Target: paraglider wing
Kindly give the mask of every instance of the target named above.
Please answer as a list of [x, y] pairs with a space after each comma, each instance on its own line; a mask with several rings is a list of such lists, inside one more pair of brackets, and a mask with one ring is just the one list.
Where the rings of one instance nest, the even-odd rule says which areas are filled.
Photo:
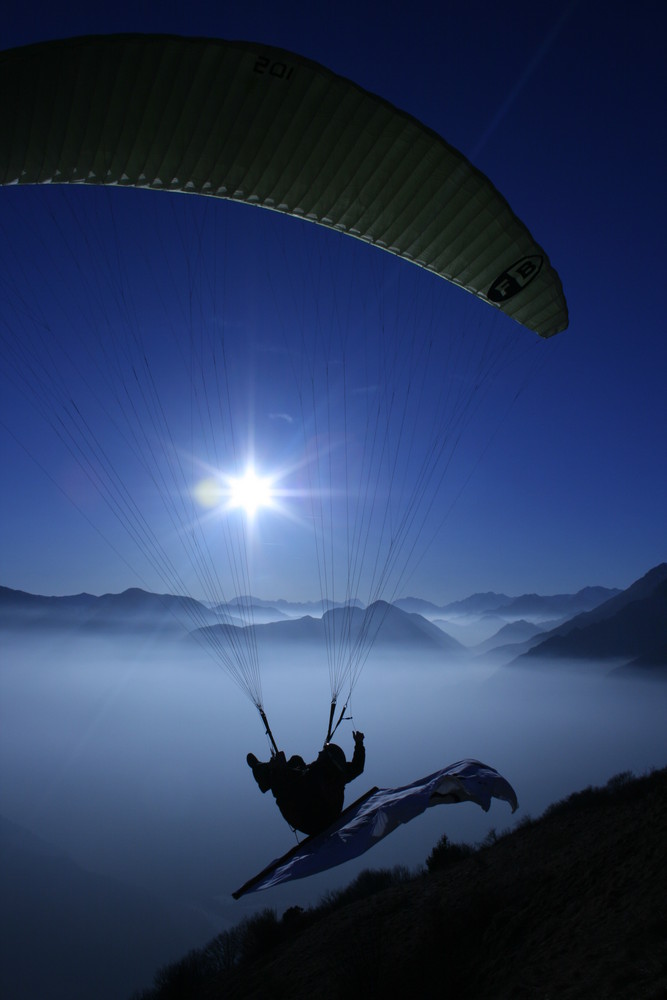
[[262, 872], [233, 893], [236, 900], [246, 893], [269, 888], [287, 881], [308, 877], [341, 864], [363, 854], [400, 825], [410, 821], [433, 805], [472, 801], [488, 812], [493, 797], [510, 803], [513, 813], [519, 806], [513, 787], [495, 769], [475, 760], [467, 759], [448, 766], [407, 786], [391, 789], [376, 789], [360, 799], [344, 812], [337, 823], [324, 832], [306, 840], [284, 856], [276, 860]]
[[162, 36], [127, 35], [87, 37], [39, 44], [0, 53], [0, 184], [77, 183], [141, 187], [221, 197], [273, 209], [339, 230], [411, 261], [466, 289], [546, 338], [566, 328], [569, 318], [560, 282], [546, 255], [489, 180], [441, 137], [409, 115], [314, 62], [280, 49], [242, 42]]

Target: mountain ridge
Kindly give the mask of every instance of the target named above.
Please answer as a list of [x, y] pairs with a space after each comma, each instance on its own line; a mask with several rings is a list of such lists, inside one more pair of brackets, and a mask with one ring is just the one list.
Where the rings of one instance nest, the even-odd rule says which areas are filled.
[[[37, 631], [64, 627], [89, 632], [129, 632], [148, 628], [171, 639], [179, 628], [182, 636], [209, 638], [207, 633], [233, 636], [237, 630], [251, 629], [258, 644], [305, 642], [324, 644], [326, 637], [364, 636], [364, 645], [399, 651], [425, 651], [458, 660], [486, 658], [490, 663], [520, 665], [554, 660], [613, 660], [615, 665], [640, 671], [649, 668], [658, 677], [667, 659], [667, 563], [658, 564], [624, 590], [586, 586], [573, 595], [525, 595], [505, 601], [505, 610], [491, 611], [491, 601], [505, 600], [505, 595], [471, 595], [470, 601], [454, 602], [455, 618], [432, 620], [438, 606], [413, 597], [392, 602], [377, 601], [365, 609], [357, 603], [332, 607], [320, 616], [290, 614], [284, 601], [281, 610], [263, 602], [255, 603], [258, 620], [248, 623], [251, 612], [241, 599], [215, 610], [192, 598], [129, 588], [118, 594], [89, 595], [85, 593], [61, 597], [34, 595], [2, 586], [0, 590], [0, 627], [9, 630], [29, 627]], [[544, 614], [563, 614], [569, 608], [570, 617], [544, 620]], [[479, 608], [476, 620], [470, 610], [475, 604]], [[407, 609], [421, 607], [426, 614]]]
[[[465, 648], [445, 632], [416, 613], [408, 613], [387, 602], [378, 601], [363, 610], [357, 607], [349, 609], [339, 608], [325, 612], [321, 619], [310, 616], [294, 619], [244, 626], [252, 629], [258, 641], [277, 643], [300, 641], [324, 642], [333, 635], [338, 635], [339, 639], [348, 641], [349, 636], [354, 644], [358, 637], [365, 636], [369, 644], [391, 645], [395, 648], [407, 646], [424, 650], [439, 651], [463, 654]], [[207, 627], [217, 633], [226, 634], [231, 626], [222, 624]]]
[[523, 653], [514, 662], [538, 660], [550, 657], [557, 659], [607, 660], [617, 658], [628, 663], [636, 661], [645, 666], [667, 666], [667, 563], [661, 563], [649, 571], [622, 592], [590, 611], [582, 613], [546, 633], [530, 650]]

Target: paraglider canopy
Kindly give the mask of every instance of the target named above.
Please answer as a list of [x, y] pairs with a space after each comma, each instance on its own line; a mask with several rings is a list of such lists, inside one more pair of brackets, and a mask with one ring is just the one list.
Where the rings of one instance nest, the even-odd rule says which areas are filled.
[[476, 295], [547, 338], [567, 327], [567, 310], [560, 282], [547, 257], [489, 180], [441, 137], [404, 112], [308, 59], [261, 44], [163, 36], [93, 36], [46, 43], [4, 52], [0, 57], [0, 184], [75, 183], [133, 186], [222, 197], [280, 211], [336, 229], [418, 264]]

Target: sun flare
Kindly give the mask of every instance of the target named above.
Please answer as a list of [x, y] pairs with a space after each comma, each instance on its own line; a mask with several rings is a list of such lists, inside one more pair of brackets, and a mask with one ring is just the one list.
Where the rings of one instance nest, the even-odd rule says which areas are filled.
[[254, 469], [248, 468], [242, 477], [230, 478], [229, 483], [229, 506], [233, 508], [242, 508], [248, 517], [253, 517], [259, 508], [270, 506], [273, 498], [270, 478], [258, 476]]
[[259, 475], [253, 467], [249, 466], [242, 476], [232, 476], [219, 474], [213, 475], [199, 481], [195, 488], [194, 494], [199, 504], [203, 507], [230, 510], [242, 510], [248, 519], [252, 519], [261, 508], [274, 507], [278, 493], [274, 487], [275, 477]]

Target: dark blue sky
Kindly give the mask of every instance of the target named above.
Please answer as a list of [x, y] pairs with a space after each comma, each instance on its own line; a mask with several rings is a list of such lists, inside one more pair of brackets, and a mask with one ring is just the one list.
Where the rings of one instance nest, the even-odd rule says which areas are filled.
[[[262, 41], [301, 53], [350, 78], [422, 120], [472, 159], [492, 180], [549, 255], [562, 280], [570, 311], [570, 327], [528, 363], [531, 376], [490, 395], [469, 441], [462, 442], [441, 503], [443, 512], [458, 497], [440, 532], [414, 574], [401, 589], [441, 602], [478, 590], [558, 592], [593, 584], [625, 586], [665, 557], [667, 546], [666, 349], [664, 313], [664, 43], [667, 14], [663, 3], [607, 4], [603, 14], [590, 3], [437, 4], [339, 4], [327, 15], [315, 4], [194, 4], [115, 4], [103, 11], [75, 2], [63, 13], [47, 4], [11, 4], [3, 25], [3, 47], [78, 34], [134, 31], [175, 33]], [[1, 580], [9, 586], [42, 593], [102, 592], [139, 584], [165, 589], [102, 505], [93, 498], [66, 452], [17, 391], [15, 372], [0, 401], [0, 454], [4, 472], [0, 519]], [[235, 294], [227, 294], [226, 334], [233, 338], [234, 322], [256, 349], [235, 389], [247, 405], [240, 423], [264, 471], [275, 471], [272, 456], [298, 467], [295, 422], [276, 386], [284, 384], [269, 364], [251, 369], [266, 340], [275, 303], [255, 298], [254, 277], [284, 289], [304, 280], [312, 253], [319, 253], [319, 269], [333, 265], [339, 304], [363, 293], [365, 277], [392, 286], [390, 265], [369, 263], [369, 249], [353, 247], [341, 262], [338, 246], [276, 224], [271, 216], [220, 203], [215, 208], [235, 246], [226, 259], [248, 261], [243, 270], [231, 269]], [[3, 191], [0, 206], [5, 276], [15, 267], [28, 275], [32, 309], [55, 309], [56, 293], [68, 310], [62, 326], [76, 344], [76, 317], [86, 317], [77, 282], [66, 289], [55, 267], [54, 224], [79, 240], [92, 201], [70, 198], [40, 218], [40, 191]], [[196, 209], [186, 222], [148, 196], [94, 208], [95, 247], [112, 246], [111, 222], [121, 224], [120, 249], [126, 261], [140, 251], [147, 270], [141, 288], [150, 286], [149, 265], [161, 276], [152, 287], [162, 313], [149, 298], [135, 306], [149, 330], [173, 309], [164, 296], [170, 284], [156, 258], [187, 224], [190, 249], [198, 226]], [[251, 587], [263, 597], [317, 597], [311, 541], [296, 501], [282, 500], [286, 516], [258, 513], [250, 563]], [[495, 319], [491, 311], [457, 291], [432, 293], [435, 306], [472, 332]], [[85, 260], [79, 247], [71, 269], [102, 288], [97, 259]], [[292, 290], [295, 325], [319, 300], [308, 278], [307, 307]], [[43, 259], [21, 229], [23, 220], [48, 248]], [[425, 299], [423, 276], [417, 275], [413, 301]], [[3, 314], [16, 290], [1, 288]], [[151, 251], [146, 231], [163, 226]], [[13, 318], [6, 336], [21, 336], [21, 325]], [[202, 323], [213, 300], [201, 293]], [[76, 205], [77, 225], [70, 227], [70, 205]], [[178, 427], [181, 415], [175, 408], [169, 418]], [[318, 303], [333, 309], [325, 291]], [[132, 490], [142, 488], [128, 470]], [[278, 321], [290, 326], [288, 311]]]
[[[195, 433], [187, 354], [179, 354], [180, 331], [225, 334], [238, 462], [252, 445], [259, 469], [284, 472], [279, 511], [259, 511], [251, 539], [249, 584], [261, 597], [320, 597], [305, 489], [314, 470], [303, 424], [322, 408], [298, 405], [280, 342], [319, 326], [366, 338], [435, 336], [427, 399], [406, 467], [438, 430], [429, 417], [467, 382], [479, 342], [510, 337], [512, 364], [500, 368], [461, 440], [420, 542], [423, 560], [400, 589], [441, 603], [477, 591], [556, 593], [594, 584], [623, 587], [667, 557], [667, 347], [665, 335], [664, 62], [665, 2], [582, 2], [374, 3], [242, 3], [19, 3], [9, 0], [3, 11], [2, 48], [85, 33], [158, 32], [257, 40], [301, 53], [380, 95], [435, 129], [486, 173], [547, 252], [562, 280], [570, 311], [570, 328], [545, 343], [434, 276], [347, 238], [246, 206], [133, 191], [0, 189], [0, 584], [38, 593], [102, 593], [139, 585], [164, 591], [166, 584], [108, 509], [60, 437], [50, 409], [38, 413], [20, 381], [32, 374], [7, 364], [17, 344], [36, 344], [41, 321], [54, 335], [53, 372], [91, 415], [119, 473], [166, 548], [178, 554], [178, 535], [165, 516], [162, 491], [137, 471], [122, 407], [111, 406], [114, 384], [80, 347], [105, 344], [113, 361], [140, 332], [190, 484], [209, 474], [215, 455], [209, 425]], [[147, 632], [117, 646], [91, 637], [5, 644], [2, 813], [53, 843], [84, 867], [160, 893], [188, 929], [181, 953], [261, 907], [314, 904], [324, 891], [351, 880], [350, 867], [236, 904], [228, 893], [289, 845], [291, 836], [274, 804], [256, 791], [244, 755], [268, 753], [254, 709], [212, 664], [185, 645], [170, 653]], [[664, 761], [664, 705], [651, 686], [617, 683], [581, 671], [488, 683], [488, 667], [393, 660], [384, 647], [370, 662], [355, 694], [354, 723], [367, 733], [368, 761], [360, 788], [398, 785], [467, 755], [490, 761], [515, 785], [525, 817], [573, 790], [631, 768], [637, 773]], [[263, 664], [267, 712], [279, 743], [309, 757], [322, 739], [329, 696], [321, 652], [291, 649]], [[431, 814], [395, 833], [359, 866], [421, 865], [446, 826], [451, 841], [476, 842], [510, 814], [460, 806]], [[239, 512], [209, 521], [200, 507], [203, 527], [233, 544]], [[461, 346], [461, 369], [452, 373], [442, 364], [453, 342]], [[192, 900], [202, 900], [211, 927], [194, 924]], [[213, 382], [208, 368], [197, 374], [197, 390]], [[334, 470], [345, 453], [337, 439], [331, 452]], [[197, 595], [186, 557], [179, 568]], [[362, 394], [353, 397], [351, 413], [363, 412]], [[214, 442], [226, 456], [229, 438]], [[225, 556], [217, 564], [227, 583]]]

